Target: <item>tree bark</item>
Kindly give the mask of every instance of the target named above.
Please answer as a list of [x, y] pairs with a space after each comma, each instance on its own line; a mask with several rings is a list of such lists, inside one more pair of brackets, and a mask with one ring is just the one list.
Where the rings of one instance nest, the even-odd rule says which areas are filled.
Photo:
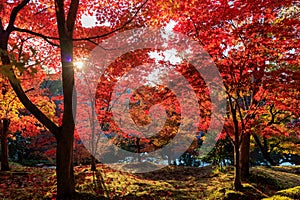
[[9, 171], [10, 169], [8, 159], [8, 142], [7, 140], [8, 130], [10, 122], [8, 119], [3, 119], [1, 123], [2, 123], [1, 126], [1, 171]]
[[138, 162], [141, 162], [141, 158], [140, 151], [141, 150], [140, 143], [140, 138], [136, 138], [137, 154], [138, 160]]
[[92, 154], [91, 159], [91, 171], [96, 171], [96, 162], [94, 157]]
[[246, 133], [242, 135], [242, 141], [240, 149], [240, 160], [241, 172], [241, 176], [242, 180], [244, 180], [248, 177], [249, 177], [250, 172], [249, 171], [249, 161], [250, 143], [250, 134], [248, 133]]
[[237, 117], [236, 106], [235, 108], [234, 101], [233, 103], [230, 96], [229, 98], [230, 110], [232, 115], [234, 130], [234, 138], [233, 142], [234, 148], [234, 165], [235, 169], [234, 176], [234, 189], [238, 191], [242, 189], [241, 177], [240, 158], [240, 142], [239, 129]]
[[268, 148], [263, 145], [262, 144], [259, 138], [256, 134], [253, 134], [253, 136], [255, 140], [255, 141], [259, 148], [264, 158], [267, 162], [267, 165], [269, 165], [269, 164], [273, 166], [277, 165], [275, 161], [271, 158], [269, 151], [268, 153]]
[[240, 156], [239, 145], [236, 145], [235, 143], [234, 148], [234, 164], [235, 168], [234, 175], [234, 189], [238, 191], [242, 189], [241, 176], [241, 169], [239, 161], [240, 161]]
[[66, 135], [66, 130], [62, 130], [63, 134], [62, 135], [57, 141], [56, 163], [57, 187], [57, 199], [61, 199], [65, 200], [74, 199], [75, 197], [75, 181], [73, 167], [73, 136], [72, 134]]
[[79, 0], [72, 0], [68, 11], [66, 16], [65, 11], [65, 6], [64, 1], [59, 0], [55, 0], [55, 4], [57, 23], [58, 30], [60, 43], [62, 70], [62, 81], [64, 102], [64, 106], [62, 124], [62, 129], [57, 139], [57, 166], [56, 170], [57, 176], [57, 199], [74, 199], [75, 193], [75, 181], [73, 169], [73, 147], [74, 133], [75, 123], [74, 116], [76, 116], [76, 102], [73, 100], [76, 99], [76, 94], [74, 88], [74, 81], [73, 48], [73, 34], [79, 2]]
[[73, 47], [72, 43], [72, 39], [61, 41], [62, 69], [63, 90], [64, 98], [64, 107], [62, 123], [60, 134], [56, 137], [57, 141], [57, 156], [56, 154], [57, 162], [57, 166], [56, 170], [57, 176], [57, 199], [63, 199], [65, 200], [70, 199], [74, 199], [75, 195], [75, 181], [73, 169], [73, 151], [74, 131], [75, 127], [74, 116], [76, 115], [75, 110], [75, 102], [73, 102], [74, 88], [74, 70], [73, 65], [71, 61], [68, 62], [68, 58], [72, 60]]

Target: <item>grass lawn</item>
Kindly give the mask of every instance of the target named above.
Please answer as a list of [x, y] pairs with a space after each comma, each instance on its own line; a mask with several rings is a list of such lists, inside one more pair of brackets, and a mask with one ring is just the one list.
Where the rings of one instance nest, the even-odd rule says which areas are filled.
[[[243, 183], [244, 189], [240, 192], [233, 191], [233, 168], [229, 167], [222, 170], [209, 167], [198, 168], [188, 167], [179, 167], [169, 166], [153, 172], [142, 174], [131, 174], [114, 170], [104, 165], [98, 164], [96, 172], [89, 171], [89, 166], [75, 167], [76, 189], [80, 199], [183, 199], [242, 199], [240, 200], [270, 199], [300, 199], [300, 166], [292, 167], [276, 167], [272, 168], [260, 167], [251, 168], [251, 175], [248, 181]], [[29, 167], [14, 166], [11, 172], [0, 172], [0, 199], [23, 199], [55, 199], [56, 189], [56, 183], [55, 170]], [[123, 164], [115, 166], [121, 168], [125, 168], [129, 165]]]

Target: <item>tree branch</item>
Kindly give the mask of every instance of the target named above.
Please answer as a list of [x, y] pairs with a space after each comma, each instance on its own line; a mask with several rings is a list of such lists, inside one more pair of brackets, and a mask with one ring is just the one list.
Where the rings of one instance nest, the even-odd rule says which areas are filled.
[[[64, 4], [64, 0], [55, 0], [55, 4], [56, 16], [58, 28], [59, 31], [65, 31], [66, 27], [65, 26], [65, 21], [66, 21], [65, 17]], [[66, 33], [60, 32], [59, 35], [61, 36], [65, 34]]]
[[[132, 22], [137, 15], [139, 11], [143, 8], [148, 1], [149, 0], [146, 0], [138, 9], [134, 14], [132, 18], [131, 18], [125, 23], [120, 27], [114, 30], [107, 33], [101, 35], [83, 38], [74, 38], [73, 41], [82, 41], [84, 40], [89, 42], [98, 46], [99, 45], [95, 42], [91, 40], [105, 37], [125, 28], [126, 26]], [[58, 47], [61, 46], [49, 40], [59, 40], [59, 38], [45, 35], [26, 29], [18, 28], [19, 27], [14, 27], [13, 26], [12, 31], [17, 31], [27, 33], [41, 38], [48, 42], [48, 43], [52, 45]], [[75, 22], [75, 21], [71, 22], [72, 17], [76, 16], [76, 14], [75, 9], [73, 9], [69, 11], [67, 20], [67, 24], [68, 30], [71, 26], [73, 22], [73, 27]], [[58, 13], [57, 15], [64, 19], [63, 21], [65, 22], [65, 17], [64, 13]], [[59, 10], [63, 4], [61, 6], [61, 2], [56, 2], [56, 6]], [[75, 4], [79, 1], [77, 0], [73, 3], [75, 7], [77, 5]]]
[[0, 18], [0, 32], [4, 31], [3, 22], [2, 23], [2, 18]]
[[73, 33], [74, 28], [75, 24], [76, 18], [79, 2], [79, 0], [72, 0], [70, 6], [67, 18], [67, 23], [66, 21], [67, 25], [66, 23], [67, 28], [70, 33]]
[[7, 29], [7, 30], [9, 33], [13, 31], [14, 25], [17, 15], [21, 9], [25, 7], [29, 2], [29, 0], [23, 0], [18, 6], [14, 7], [10, 16], [9, 23]]
[[12, 68], [11, 69], [11, 73], [13, 73], [9, 76], [9, 80], [12, 87], [17, 95], [19, 99], [25, 107], [28, 110], [47, 128], [55, 135], [56, 138], [59, 133], [59, 127], [53, 122], [40, 110], [31, 102], [25, 93], [19, 82], [19, 81], [15, 75]]
[[55, 46], [59, 47], [60, 45], [55, 43], [49, 40], [59, 40], [59, 38], [55, 37], [47, 36], [33, 31], [26, 29], [19, 28], [15, 27], [14, 26], [12, 31], [15, 31], [27, 33], [41, 38], [43, 39], [50, 44], [54, 46]]
[[123, 29], [124, 28], [133, 21], [135, 17], [136, 17], [138, 13], [145, 5], [148, 1], [149, 0], [146, 0], [138, 9], [130, 19], [120, 27], [114, 30], [104, 34], [96, 36], [89, 37], [83, 38], [74, 38], [73, 41], [80, 41], [84, 40], [88, 41], [94, 39], [102, 38], [110, 35], [118, 31]]

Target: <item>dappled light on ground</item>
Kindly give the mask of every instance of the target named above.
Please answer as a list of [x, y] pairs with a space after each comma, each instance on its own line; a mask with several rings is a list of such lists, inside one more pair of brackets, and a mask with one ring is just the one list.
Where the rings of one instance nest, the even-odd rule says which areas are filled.
[[[299, 167], [276, 167], [272, 168], [260, 167], [251, 168], [251, 175], [248, 181], [243, 183], [244, 189], [239, 192], [234, 192], [232, 183], [233, 177], [233, 168], [216, 169], [209, 166], [201, 168], [170, 166], [164, 168], [153, 172], [138, 174], [133, 174], [117, 171], [98, 163], [96, 172], [90, 171], [90, 166], [75, 167], [75, 176], [77, 184], [76, 188], [77, 194], [79, 199], [237, 199], [248, 200], [269, 198], [273, 195], [282, 196], [286, 196], [293, 200], [299, 198], [299, 186], [300, 180]], [[56, 195], [56, 178], [54, 169], [49, 169], [22, 167], [13, 167], [12, 172], [0, 172], [0, 199], [53, 199]], [[118, 164], [119, 168], [129, 167], [128, 164]]]

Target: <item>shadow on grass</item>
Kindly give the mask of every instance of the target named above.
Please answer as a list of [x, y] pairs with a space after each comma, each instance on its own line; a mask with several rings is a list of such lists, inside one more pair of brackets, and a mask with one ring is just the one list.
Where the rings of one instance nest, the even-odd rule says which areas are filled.
[[77, 199], [88, 199], [92, 200], [97, 199], [108, 199], [110, 191], [109, 190], [105, 185], [105, 181], [101, 172], [101, 170], [89, 171], [88, 169], [84, 169], [76, 173], [77, 188], [76, 186], [77, 194], [76, 193]]
[[210, 178], [214, 176], [213, 170], [212, 167], [204, 167], [200, 168], [188, 167], [181, 167], [167, 166], [167, 167], [160, 169], [156, 171], [146, 173], [136, 174], [135, 175], [140, 178], [144, 179], [153, 180], [168, 181], [166, 180], [186, 181], [190, 180], [192, 176], [194, 178], [193, 179], [201, 181], [201, 179]]
[[76, 200], [101, 200], [104, 199], [102, 200], [110, 199], [103, 196], [96, 195], [91, 193], [84, 192], [80, 192], [76, 194]]
[[249, 178], [249, 182], [254, 184], [256, 187], [268, 194], [273, 194], [275, 190], [276, 191], [294, 187], [299, 186], [300, 180], [300, 176], [296, 174], [295, 175], [293, 170], [289, 171], [285, 170], [286, 171], [281, 171], [277, 169], [278, 170], [273, 170], [272, 168], [262, 167], [255, 167], [250, 170], [251, 174]]
[[109, 192], [106, 186], [105, 187], [105, 183], [102, 175], [98, 170], [94, 170], [96, 171], [93, 171], [93, 183], [96, 190], [94, 191], [97, 193], [102, 195], [109, 196]]

